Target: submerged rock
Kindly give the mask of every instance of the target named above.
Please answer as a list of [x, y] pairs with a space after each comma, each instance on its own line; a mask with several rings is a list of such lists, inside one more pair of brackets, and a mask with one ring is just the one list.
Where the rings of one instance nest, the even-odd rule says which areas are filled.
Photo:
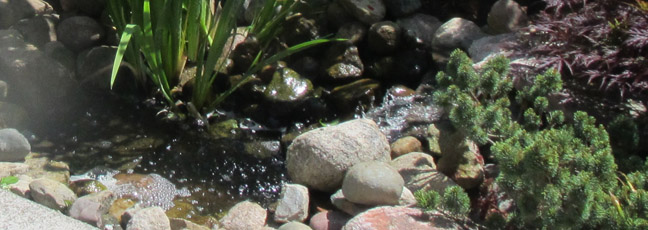
[[104, 38], [105, 32], [100, 24], [92, 18], [85, 16], [75, 16], [66, 19], [60, 22], [57, 28], [57, 34], [58, 40], [65, 44], [70, 49], [76, 52], [78, 52], [96, 45]]
[[385, 17], [386, 11], [385, 6], [381, 0], [341, 0], [337, 2], [351, 14], [356, 18], [362, 22], [368, 24], [372, 24], [381, 20]]
[[330, 47], [326, 54], [323, 62], [323, 66], [325, 69], [325, 73], [329, 80], [336, 81], [354, 79], [362, 76], [364, 69], [364, 65], [360, 57], [357, 47], [347, 42], [342, 43], [337, 43]]
[[354, 110], [358, 106], [368, 106], [375, 100], [378, 95], [380, 87], [380, 82], [372, 79], [365, 78], [355, 81], [351, 83], [336, 87], [331, 91], [330, 98], [335, 105], [338, 109], [344, 112], [349, 112]]

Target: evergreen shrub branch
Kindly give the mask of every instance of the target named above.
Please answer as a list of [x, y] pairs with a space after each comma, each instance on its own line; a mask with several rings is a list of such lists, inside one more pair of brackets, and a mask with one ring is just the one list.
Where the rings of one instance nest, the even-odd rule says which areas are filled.
[[[446, 71], [437, 74], [437, 82], [440, 88], [434, 95], [436, 103], [444, 107], [453, 126], [489, 150], [501, 171], [496, 181], [515, 202], [515, 211], [506, 216], [508, 227], [523, 229], [634, 229], [647, 228], [648, 198], [645, 189], [648, 167], [620, 179], [610, 143], [608, 134], [602, 125], [597, 125], [594, 118], [583, 112], [576, 112], [572, 120], [566, 120], [561, 111], [550, 111], [547, 96], [562, 90], [562, 82], [558, 72], [550, 70], [536, 77], [532, 85], [519, 91], [513, 91], [509, 74], [509, 62], [504, 57], [492, 58], [479, 73], [473, 69], [471, 59], [464, 53], [458, 50], [451, 55]], [[438, 196], [417, 194], [424, 207], [444, 202]], [[514, 117], [511, 111], [512, 107], [523, 114]]]

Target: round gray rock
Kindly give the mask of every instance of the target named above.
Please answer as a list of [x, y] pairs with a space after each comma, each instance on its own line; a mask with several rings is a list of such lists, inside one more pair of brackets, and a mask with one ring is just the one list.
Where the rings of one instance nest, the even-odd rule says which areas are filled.
[[57, 30], [57, 38], [70, 49], [76, 52], [86, 49], [98, 44], [104, 36], [105, 32], [100, 24], [92, 18], [85, 16], [75, 16], [66, 19], [59, 23]]
[[404, 181], [400, 174], [387, 163], [374, 161], [370, 161], [357, 164], [350, 168], [345, 177], [343, 182], [342, 189], [344, 195], [346, 199], [354, 203], [370, 205], [393, 205], [398, 204], [404, 185]]
[[287, 149], [286, 167], [289, 175], [294, 182], [311, 187], [318, 190], [331, 192], [336, 190], [342, 183], [346, 170], [356, 163], [375, 160], [386, 162], [390, 160], [389, 143], [374, 121], [366, 119], [358, 119], [331, 126], [312, 130], [297, 137]]
[[490, 30], [495, 33], [506, 33], [514, 31], [521, 27], [526, 26], [528, 20], [527, 19], [526, 10], [521, 7], [516, 1], [510, 0], [499, 0], [493, 4], [489, 13], [487, 20], [488, 25]]
[[385, 6], [381, 0], [341, 0], [337, 2], [350, 13], [360, 21], [367, 24], [372, 24], [377, 22], [381, 20], [385, 17], [386, 11]]
[[466, 19], [456, 17], [449, 20], [439, 27], [434, 34], [433, 47], [435, 50], [444, 51], [451, 51], [458, 48], [468, 49], [473, 41], [482, 37], [486, 36], [474, 22]]
[[0, 162], [9, 162], [24, 161], [26, 156], [30, 153], [31, 147], [27, 139], [19, 132], [15, 129], [9, 128], [7, 129], [0, 129]]
[[399, 25], [391, 21], [383, 21], [374, 24], [369, 28], [368, 35], [368, 43], [372, 51], [381, 54], [387, 54], [392, 52], [397, 49], [401, 39], [401, 29]]

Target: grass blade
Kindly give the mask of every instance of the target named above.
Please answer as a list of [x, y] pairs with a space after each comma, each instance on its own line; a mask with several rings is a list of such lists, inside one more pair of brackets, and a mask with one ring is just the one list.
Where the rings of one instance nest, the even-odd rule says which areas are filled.
[[125, 53], [128, 47], [128, 45], [134, 32], [137, 28], [137, 25], [131, 24], [127, 24], [124, 30], [124, 31], [121, 36], [120, 41], [115, 58], [113, 65], [112, 70], [110, 81], [110, 89], [112, 90], [115, 80], [117, 76], [117, 73], [122, 61]]

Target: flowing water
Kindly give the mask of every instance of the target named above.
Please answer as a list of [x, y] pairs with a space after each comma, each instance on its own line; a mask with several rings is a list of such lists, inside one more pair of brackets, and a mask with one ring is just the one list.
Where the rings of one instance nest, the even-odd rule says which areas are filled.
[[[108, 98], [92, 96], [87, 102], [66, 111], [59, 119], [44, 118], [35, 122], [25, 132], [32, 145], [33, 152], [48, 153], [55, 160], [64, 161], [70, 165], [71, 174], [80, 174], [97, 167], [105, 167], [127, 173], [151, 174], [155, 185], [162, 188], [157, 192], [172, 193], [176, 191], [164, 183], [163, 177], [170, 180], [176, 187], [190, 193], [189, 197], [180, 198], [187, 203], [191, 203], [196, 211], [191, 215], [214, 215], [226, 210], [240, 200], [251, 199], [266, 205], [276, 199], [282, 182], [286, 180], [285, 171], [281, 154], [265, 159], [258, 159], [242, 153], [245, 141], [257, 141], [260, 137], [248, 135], [237, 135], [236, 139], [223, 138], [214, 139], [204, 132], [199, 132], [200, 127], [191, 125], [190, 122], [169, 122], [155, 116], [156, 111], [145, 106]], [[266, 136], [264, 140], [277, 140], [270, 143], [278, 143], [279, 136], [270, 137]], [[167, 199], [170, 194], [159, 194], [159, 197]]]

